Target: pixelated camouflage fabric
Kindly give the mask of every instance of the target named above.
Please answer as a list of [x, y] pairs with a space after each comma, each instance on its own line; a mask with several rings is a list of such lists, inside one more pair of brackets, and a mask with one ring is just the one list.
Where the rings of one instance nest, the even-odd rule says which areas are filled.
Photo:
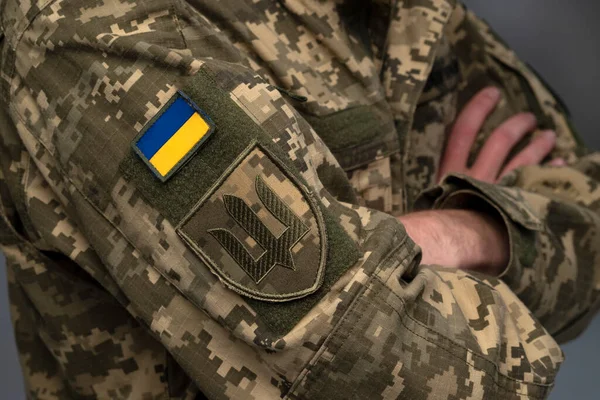
[[[476, 16], [448, 0], [385, 2], [295, 0], [172, 2], [163, 1], [7, 0], [0, 5], [3, 39], [0, 60], [1, 80], [0, 182], [2, 250], [7, 260], [12, 316], [28, 398], [268, 398], [539, 399], [547, 397], [564, 357], [556, 341], [579, 333], [598, 307], [598, 186], [600, 157], [578, 146], [563, 107], [545, 86]], [[328, 292], [286, 333], [273, 333], [246, 298], [228, 287], [177, 233], [178, 218], [161, 210], [120, 167], [130, 154], [130, 143], [172, 96], [197, 74], [206, 72], [281, 153], [319, 205], [359, 250], [359, 259], [328, 288]], [[491, 83], [500, 87], [504, 97], [478, 137], [479, 146], [506, 117], [526, 109], [537, 113], [543, 128], [555, 128], [559, 138], [552, 156], [566, 158], [568, 167], [531, 166], [518, 170], [494, 186], [460, 176], [450, 176], [439, 186], [435, 180], [447, 133], [458, 111], [477, 91]], [[420, 252], [395, 217], [419, 207], [443, 207], [455, 193], [466, 190], [501, 212], [511, 235], [511, 263], [500, 278], [420, 264]], [[353, 109], [362, 110], [364, 126], [377, 140], [365, 141], [361, 131], [351, 140], [340, 140]], [[181, 195], [177, 201], [189, 213], [203, 195]], [[190, 178], [205, 186], [208, 173]], [[185, 165], [178, 173], [189, 183]], [[225, 109], [210, 117], [226, 118]]]

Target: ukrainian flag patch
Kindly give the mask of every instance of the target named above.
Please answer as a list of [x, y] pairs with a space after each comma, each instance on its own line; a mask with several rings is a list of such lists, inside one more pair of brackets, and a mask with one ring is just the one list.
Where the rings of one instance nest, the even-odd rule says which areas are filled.
[[183, 93], [178, 91], [150, 122], [144, 128], [131, 144], [134, 150], [161, 181], [166, 181], [193, 155], [212, 133], [214, 129], [214, 124], [208, 116], [199, 108]]

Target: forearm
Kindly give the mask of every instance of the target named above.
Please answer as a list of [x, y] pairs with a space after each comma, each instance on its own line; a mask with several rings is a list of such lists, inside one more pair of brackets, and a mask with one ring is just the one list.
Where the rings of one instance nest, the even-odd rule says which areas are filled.
[[423, 253], [422, 264], [434, 264], [450, 267], [482, 271], [492, 275], [497, 275], [508, 265], [509, 255], [509, 246], [507, 232], [501, 221], [492, 214], [469, 210], [451, 209], [426, 211], [408, 214], [399, 218], [404, 225], [409, 235], [422, 249]]
[[417, 203], [417, 209], [440, 208], [460, 192], [469, 192], [500, 212], [509, 234], [510, 258], [508, 266], [500, 276], [550, 332], [564, 339], [580, 332], [586, 324], [578, 322], [588, 320], [597, 308], [600, 283], [600, 266], [597, 260], [597, 251], [600, 247], [600, 190], [596, 189], [598, 180], [593, 176], [600, 170], [599, 155], [590, 155], [574, 167], [556, 168], [533, 166], [523, 168], [503, 182], [505, 186], [489, 184], [463, 176], [449, 176], [439, 187], [424, 193]]
[[[583, 156], [589, 152], [581, 143], [569, 120], [568, 110], [546, 85], [498, 37], [486, 23], [459, 6], [453, 15], [453, 26], [464, 27], [448, 33], [461, 70], [464, 84], [459, 91], [458, 109], [463, 111], [471, 96], [484, 86], [493, 85], [501, 89], [502, 99], [488, 115], [484, 124], [479, 126], [466, 169], [448, 171], [463, 173], [448, 178], [440, 185], [423, 194], [416, 202], [415, 209], [445, 208], [459, 192], [470, 192], [477, 201], [471, 202], [465, 209], [476, 203], [485, 204], [501, 216], [509, 239], [509, 262], [500, 276], [547, 329], [561, 340], [581, 331], [598, 306], [598, 289], [600, 285], [600, 271], [596, 249], [600, 248], [600, 198], [597, 187], [600, 182], [600, 157], [596, 155]], [[473, 173], [472, 169], [483, 152], [487, 154], [482, 161], [499, 161], [498, 146], [489, 146], [499, 128], [517, 113], [533, 113], [538, 121], [535, 134], [525, 137], [513, 148], [503, 167], [507, 167], [537, 141], [541, 141], [546, 134], [538, 131], [550, 130], [556, 135], [551, 152], [539, 157], [505, 178], [497, 185], [493, 179], [486, 180], [484, 176]], [[566, 160], [570, 167], [553, 168], [557, 159]], [[492, 151], [484, 152], [486, 144]]]

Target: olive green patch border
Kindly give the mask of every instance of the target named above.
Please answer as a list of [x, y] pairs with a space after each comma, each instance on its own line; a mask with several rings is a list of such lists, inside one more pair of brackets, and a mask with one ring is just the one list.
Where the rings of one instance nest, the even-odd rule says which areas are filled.
[[[325, 266], [326, 256], [328, 250], [324, 219], [314, 197], [287, 169], [281, 161], [267, 149], [254, 140], [228, 168], [219, 179], [194, 207], [190, 211], [175, 228], [176, 231], [188, 245], [228, 287], [237, 292], [248, 297], [263, 301], [280, 302], [294, 300], [308, 295], [315, 292], [322, 285]], [[222, 272], [220, 267], [183, 231], [182, 227], [195, 215], [205, 202], [210, 199], [228, 177], [237, 169], [240, 164], [255, 148], [261, 150], [297, 188], [306, 200], [316, 220], [321, 244], [320, 248], [318, 273], [311, 287], [300, 291], [284, 294], [266, 294], [240, 284]]]
[[[193, 156], [212, 134], [215, 129], [215, 125], [211, 118], [201, 109], [186, 95], [181, 91], [177, 91], [161, 109], [144, 127], [131, 143], [131, 146], [133, 150], [144, 162], [154, 174], [161, 182], [165, 182], [171, 177]], [[201, 117], [208, 126], [208, 130], [203, 136], [186, 154], [183, 158], [174, 165], [168, 173], [164, 176], [152, 165], [150, 161], [142, 152], [137, 145], [140, 139], [144, 136], [147, 131], [179, 97], [187, 102]]]
[[302, 114], [329, 148], [342, 168], [347, 171], [370, 162], [378, 156], [386, 156], [399, 150], [396, 130], [394, 128], [393, 121], [385, 111], [381, 109], [381, 102], [368, 106], [358, 106], [340, 111], [324, 116], [317, 116], [306, 114]]
[[[270, 136], [235, 103], [228, 92], [220, 88], [211, 70], [204, 66], [192, 77], [187, 77], [182, 89], [197, 105], [210, 115], [216, 126], [215, 131], [199, 151], [182, 167], [178, 173], [166, 182], [160, 182], [132, 150], [120, 163], [120, 170], [126, 180], [135, 184], [137, 195], [141, 196], [175, 227], [181, 221], [227, 169], [254, 139], [270, 150], [289, 168], [293, 167], [292, 161], [287, 159], [285, 151], [275, 144]], [[339, 278], [356, 263], [360, 256], [358, 246], [342, 228], [338, 219], [319, 202], [319, 207], [324, 218], [328, 245], [322, 286], [315, 292], [302, 298], [284, 303], [261, 301], [244, 296], [244, 300], [256, 312], [258, 317], [274, 335], [284, 335], [324, 297]], [[306, 184], [301, 175], [291, 170], [293, 175], [304, 185]]]

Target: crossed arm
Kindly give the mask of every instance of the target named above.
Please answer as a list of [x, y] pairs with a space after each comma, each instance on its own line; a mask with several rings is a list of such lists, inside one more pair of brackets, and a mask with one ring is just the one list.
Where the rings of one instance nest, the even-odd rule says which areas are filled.
[[[515, 156], [508, 160], [509, 154], [515, 145], [527, 134], [536, 128], [537, 123], [536, 118], [532, 113], [519, 113], [506, 121], [494, 131], [482, 148], [473, 164], [469, 166], [467, 160], [476, 137], [486, 119], [501, 99], [501, 92], [496, 87], [489, 87], [476, 94], [459, 115], [449, 137], [438, 175], [438, 182], [448, 173], [460, 173], [488, 183], [495, 183], [511, 171], [524, 166], [540, 164], [551, 152], [556, 142], [556, 134], [552, 131], [545, 131], [533, 138], [529, 144]], [[400, 218], [408, 233], [423, 250], [423, 264], [433, 264], [483, 272], [494, 276], [501, 274], [508, 264], [510, 251], [507, 228], [499, 215], [492, 210], [482, 212], [452, 207], [447, 209], [422, 211], [408, 214]], [[565, 165], [565, 160], [558, 158], [548, 162], [555, 167]]]

